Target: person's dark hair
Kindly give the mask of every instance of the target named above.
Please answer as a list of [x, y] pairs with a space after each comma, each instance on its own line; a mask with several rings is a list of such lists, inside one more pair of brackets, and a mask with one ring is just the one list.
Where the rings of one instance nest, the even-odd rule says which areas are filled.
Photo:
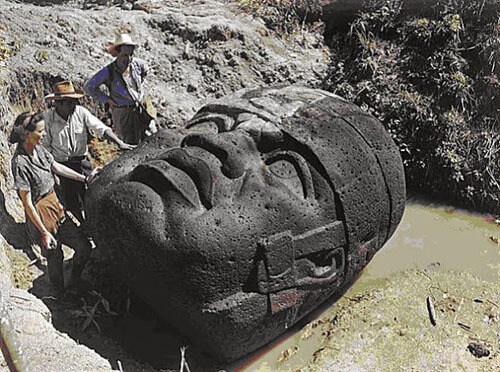
[[36, 128], [37, 123], [43, 120], [43, 113], [39, 112], [38, 113], [26, 111], [17, 116], [14, 123], [9, 139], [9, 142], [14, 143], [18, 143], [24, 141], [24, 132], [26, 131], [33, 132]]

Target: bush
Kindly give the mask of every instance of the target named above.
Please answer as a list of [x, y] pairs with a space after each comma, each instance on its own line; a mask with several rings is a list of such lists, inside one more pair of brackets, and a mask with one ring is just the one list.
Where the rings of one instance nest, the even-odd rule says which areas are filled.
[[406, 170], [408, 187], [429, 194], [446, 195], [453, 202], [483, 210], [498, 212], [500, 204], [500, 137], [499, 133], [500, 99], [499, 65], [500, 41], [500, 4], [495, 0], [474, 0], [467, 2], [450, 0], [438, 3], [424, 15], [402, 16], [402, 2], [395, 0], [372, 1], [370, 8], [359, 15], [352, 23], [348, 33], [334, 35], [330, 41], [333, 57], [323, 88], [343, 96], [361, 106], [381, 120], [400, 148]]
[[311, 23], [318, 20], [321, 13], [321, 2], [317, 0], [236, 0], [242, 10], [259, 17], [263, 20], [267, 28], [275, 32], [279, 36], [286, 36], [302, 30], [304, 28], [318, 27], [318, 24], [311, 26]]

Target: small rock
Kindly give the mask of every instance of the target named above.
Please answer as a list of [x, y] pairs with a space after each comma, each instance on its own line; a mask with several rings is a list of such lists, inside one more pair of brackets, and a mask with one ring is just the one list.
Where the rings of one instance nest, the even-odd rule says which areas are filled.
[[249, 60], [250, 57], [249, 54], [245, 51], [244, 50], [240, 52], [240, 57], [246, 60]]
[[132, 10], [133, 8], [133, 4], [129, 2], [126, 2], [122, 4], [121, 8], [124, 10]]
[[467, 347], [471, 354], [478, 358], [486, 357], [490, 355], [490, 352], [486, 346], [480, 343], [475, 342], [471, 342]]
[[439, 269], [441, 265], [440, 262], [433, 262], [429, 264], [424, 270], [427, 274], [431, 274], [438, 270]]

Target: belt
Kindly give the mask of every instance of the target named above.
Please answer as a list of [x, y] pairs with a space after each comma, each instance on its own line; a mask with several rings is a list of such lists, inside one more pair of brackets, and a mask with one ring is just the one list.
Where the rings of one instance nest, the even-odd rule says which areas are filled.
[[86, 158], [85, 154], [84, 156], [78, 156], [68, 157], [68, 159], [62, 163], [71, 162], [81, 162], [81, 161], [86, 159]]
[[48, 192], [44, 194], [39, 196], [35, 201], [35, 204], [39, 202], [41, 200], [54, 192], [54, 190], [52, 187]]
[[134, 108], [138, 106], [136, 103], [132, 103], [134, 104], [130, 104], [119, 106], [115, 106], [118, 108]]

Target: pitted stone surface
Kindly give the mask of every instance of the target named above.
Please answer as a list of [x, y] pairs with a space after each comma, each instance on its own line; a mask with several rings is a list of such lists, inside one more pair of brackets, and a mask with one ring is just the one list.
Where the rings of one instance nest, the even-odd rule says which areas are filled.
[[267, 343], [350, 282], [393, 233], [402, 216], [405, 199], [404, 172], [397, 148], [379, 122], [342, 98], [323, 91], [294, 86], [241, 90], [204, 107], [187, 123], [186, 129], [163, 130], [106, 167], [90, 189], [86, 209], [97, 246], [109, 255], [111, 267], [161, 316], [202, 349], [223, 360], [233, 360]]

